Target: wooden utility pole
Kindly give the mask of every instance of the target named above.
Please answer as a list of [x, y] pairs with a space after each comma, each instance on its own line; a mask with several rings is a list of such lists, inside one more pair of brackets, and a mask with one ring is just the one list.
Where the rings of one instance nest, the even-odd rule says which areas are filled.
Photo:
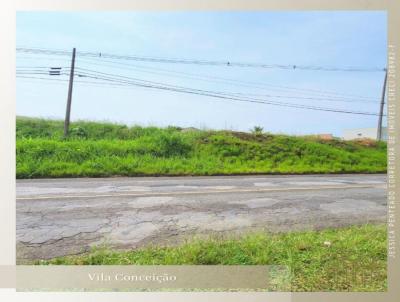
[[67, 101], [66, 113], [65, 117], [64, 130], [64, 137], [67, 137], [69, 132], [70, 117], [71, 105], [72, 98], [73, 84], [74, 75], [75, 63], [76, 50], [77, 49], [73, 48], [70, 73], [69, 81], [69, 85]]
[[387, 77], [387, 69], [385, 69], [385, 74], [382, 92], [380, 107], [378, 123], [377, 132], [377, 140], [380, 141], [382, 140], [382, 125], [383, 115], [385, 100], [386, 89]]

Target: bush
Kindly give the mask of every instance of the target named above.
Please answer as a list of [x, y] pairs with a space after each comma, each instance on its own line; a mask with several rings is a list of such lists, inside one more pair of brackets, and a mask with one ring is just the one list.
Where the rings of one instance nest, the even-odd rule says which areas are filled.
[[253, 134], [258, 135], [262, 135], [263, 133], [263, 127], [259, 126], [254, 126], [252, 130], [251, 131]]

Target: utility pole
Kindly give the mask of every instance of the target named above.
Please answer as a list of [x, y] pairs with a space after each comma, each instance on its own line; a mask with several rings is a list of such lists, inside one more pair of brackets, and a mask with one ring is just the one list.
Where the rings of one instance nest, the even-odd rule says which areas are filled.
[[387, 70], [385, 67], [385, 74], [382, 92], [380, 107], [378, 123], [377, 132], [377, 140], [380, 141], [382, 140], [382, 123], [383, 115], [385, 100], [386, 89], [387, 77]]
[[73, 48], [70, 73], [69, 81], [69, 85], [67, 101], [66, 113], [65, 117], [64, 130], [64, 137], [67, 137], [69, 132], [70, 116], [71, 106], [72, 96], [73, 84], [74, 74], [75, 64], [76, 48]]

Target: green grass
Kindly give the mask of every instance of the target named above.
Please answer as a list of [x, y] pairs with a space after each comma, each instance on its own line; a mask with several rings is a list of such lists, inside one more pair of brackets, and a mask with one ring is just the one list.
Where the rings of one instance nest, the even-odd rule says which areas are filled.
[[118, 125], [110, 123], [82, 122], [71, 123], [71, 135], [67, 140], [62, 137], [63, 121], [28, 118], [17, 118], [16, 130], [17, 178], [64, 177], [90, 177], [160, 175], [214, 175], [237, 174], [260, 174], [264, 173], [277, 174], [334, 173], [375, 173], [386, 172], [386, 143], [371, 142], [367, 144], [355, 141], [346, 142], [338, 140], [325, 141], [314, 137], [299, 137], [265, 134], [253, 134], [241, 132], [200, 130], [196, 131], [185, 131], [177, 127], [162, 128]]
[[[288, 267], [292, 273], [290, 291], [385, 291], [387, 287], [387, 270], [386, 225], [363, 225], [337, 229], [329, 229], [321, 231], [308, 231], [279, 234], [255, 233], [236, 238], [212, 237], [205, 239], [194, 239], [178, 246], [163, 247], [151, 246], [140, 249], [128, 251], [117, 251], [104, 248], [97, 248], [89, 253], [76, 256], [69, 256], [46, 261], [39, 261], [35, 264], [49, 265], [128, 265], [132, 264], [139, 265], [283, 265]], [[324, 242], [331, 242], [328, 247]]]

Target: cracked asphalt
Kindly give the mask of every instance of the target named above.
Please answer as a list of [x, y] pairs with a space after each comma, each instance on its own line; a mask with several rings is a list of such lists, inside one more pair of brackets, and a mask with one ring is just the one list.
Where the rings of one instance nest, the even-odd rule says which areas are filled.
[[17, 180], [17, 264], [27, 263], [37, 259], [45, 259], [86, 252], [93, 246], [102, 245], [118, 249], [131, 249], [151, 244], [162, 245], [175, 244], [193, 236], [203, 236], [211, 233], [226, 234], [235, 234], [255, 230], [266, 230], [272, 232], [282, 232], [296, 230], [318, 229], [366, 223], [380, 223], [386, 221], [386, 175], [355, 175], [259, 176], [168, 177], [152, 177], [92, 179], [55, 179]]

